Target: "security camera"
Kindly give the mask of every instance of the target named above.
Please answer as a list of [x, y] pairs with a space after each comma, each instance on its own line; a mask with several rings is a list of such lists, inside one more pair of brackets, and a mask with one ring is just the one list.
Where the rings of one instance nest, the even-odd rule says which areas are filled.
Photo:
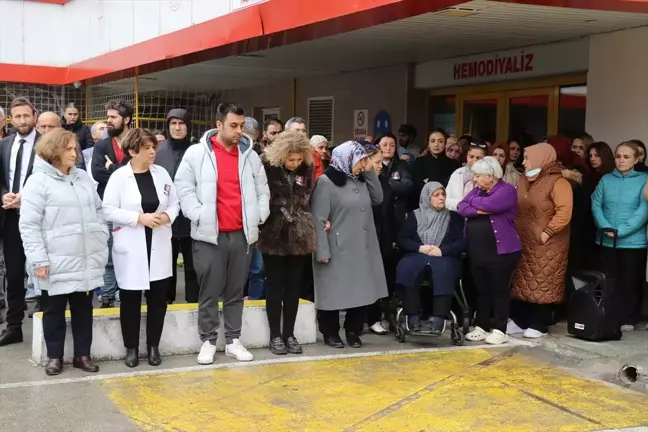
[[75, 81], [73, 84], [76, 89], [77, 89], [81, 88], [82, 84], [80, 81]]

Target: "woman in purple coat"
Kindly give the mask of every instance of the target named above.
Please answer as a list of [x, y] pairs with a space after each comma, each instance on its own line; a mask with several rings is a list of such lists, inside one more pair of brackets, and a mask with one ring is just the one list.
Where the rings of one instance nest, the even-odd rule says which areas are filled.
[[518, 205], [517, 192], [513, 186], [502, 181], [503, 174], [501, 166], [495, 158], [487, 157], [472, 166], [476, 187], [458, 204], [458, 210], [461, 215], [467, 218], [466, 227], [467, 252], [470, 259], [472, 276], [478, 289], [477, 316], [474, 330], [465, 336], [469, 341], [484, 341], [489, 344], [497, 345], [508, 342], [506, 330], [510, 307], [510, 298], [509, 291], [512, 277], [521, 254], [521, 244], [516, 229], [516, 221]]

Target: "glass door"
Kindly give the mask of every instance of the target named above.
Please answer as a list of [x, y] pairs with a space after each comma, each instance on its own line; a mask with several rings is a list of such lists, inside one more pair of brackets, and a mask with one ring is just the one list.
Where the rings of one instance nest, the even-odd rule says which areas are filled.
[[553, 88], [542, 88], [540, 89], [534, 89], [506, 92], [506, 101], [505, 105], [507, 125], [505, 129], [507, 137], [513, 137], [529, 142], [537, 143], [542, 141], [548, 135], [555, 133], [554, 119], [550, 114], [554, 101]]
[[461, 135], [470, 135], [477, 139], [484, 141], [492, 141], [497, 138], [502, 118], [502, 111], [501, 107], [503, 100], [504, 93], [493, 93], [489, 94], [462, 95], [458, 99], [458, 123], [460, 127]]

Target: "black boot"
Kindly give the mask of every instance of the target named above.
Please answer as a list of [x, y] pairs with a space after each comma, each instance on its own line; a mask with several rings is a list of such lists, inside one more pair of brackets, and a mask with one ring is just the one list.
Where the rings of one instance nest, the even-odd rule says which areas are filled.
[[23, 335], [21, 327], [7, 327], [0, 335], [0, 346], [4, 346], [16, 343], [23, 343]]
[[139, 355], [138, 348], [128, 348], [126, 354], [125, 361], [124, 361], [126, 366], [132, 368], [137, 367], [139, 363]]
[[332, 335], [330, 336], [324, 336], [324, 340], [325, 344], [333, 348], [337, 348], [340, 349], [345, 347], [345, 346], [342, 340], [339, 335]]
[[362, 343], [360, 338], [358, 334], [356, 333], [350, 332], [346, 332], [346, 338], [348, 346], [352, 348], [360, 348], [362, 347]]
[[152, 366], [159, 366], [162, 362], [158, 347], [159, 346], [148, 346], [148, 364]]

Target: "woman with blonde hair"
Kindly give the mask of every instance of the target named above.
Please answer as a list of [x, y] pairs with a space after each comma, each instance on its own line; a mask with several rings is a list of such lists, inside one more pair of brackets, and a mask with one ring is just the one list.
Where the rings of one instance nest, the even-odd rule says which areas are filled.
[[[315, 232], [311, 215], [309, 211], [309, 202], [314, 185], [312, 148], [308, 139], [302, 132], [288, 131], [280, 134], [262, 156], [271, 196], [270, 201], [270, 215], [262, 227], [257, 246], [263, 255], [266, 274], [266, 309], [270, 330], [270, 351], [277, 355], [302, 353], [302, 348], [294, 335], [294, 331], [304, 270], [311, 264], [309, 258], [315, 248]], [[283, 329], [280, 327], [283, 313]]]
[[62, 370], [66, 329], [65, 312], [68, 301], [70, 306], [74, 344], [73, 367], [89, 372], [96, 372], [100, 369], [91, 359], [93, 291], [103, 285], [103, 276], [108, 257], [108, 231], [102, 212], [102, 204], [92, 181], [86, 172], [75, 167], [81, 156], [77, 150], [77, 142], [74, 133], [60, 128], [49, 132], [37, 142], [33, 172], [23, 190], [19, 226], [27, 261], [28, 270], [37, 289], [41, 290], [41, 302], [43, 309], [43, 328], [49, 359], [45, 371], [47, 375], [58, 375]]

